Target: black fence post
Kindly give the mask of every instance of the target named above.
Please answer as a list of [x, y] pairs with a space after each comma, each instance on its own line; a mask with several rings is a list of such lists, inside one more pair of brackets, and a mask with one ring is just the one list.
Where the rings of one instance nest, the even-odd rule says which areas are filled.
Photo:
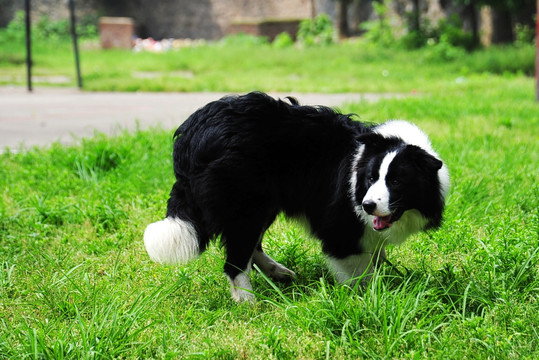
[[26, 54], [27, 76], [27, 88], [29, 92], [32, 92], [32, 64], [31, 41], [31, 17], [30, 13], [31, 7], [30, 0], [25, 0], [25, 18], [26, 40]]
[[78, 40], [76, 30], [76, 23], [74, 5], [74, 0], [70, 0], [68, 1], [70, 16], [70, 26], [75, 58], [77, 76], [78, 86], [81, 90], [83, 85], [82, 80], [80, 66], [79, 55], [78, 44]]

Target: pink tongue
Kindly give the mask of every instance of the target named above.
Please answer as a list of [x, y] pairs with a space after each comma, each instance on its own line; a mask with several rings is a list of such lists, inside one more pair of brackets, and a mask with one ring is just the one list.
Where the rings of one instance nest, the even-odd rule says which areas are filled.
[[393, 224], [389, 221], [391, 221], [391, 215], [386, 216], [382, 217], [375, 216], [373, 222], [374, 229], [379, 230], [381, 230], [389, 227]]

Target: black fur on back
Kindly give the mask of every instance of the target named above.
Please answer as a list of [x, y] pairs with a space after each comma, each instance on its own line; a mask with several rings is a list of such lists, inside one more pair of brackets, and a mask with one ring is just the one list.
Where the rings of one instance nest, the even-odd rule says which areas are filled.
[[364, 232], [364, 225], [354, 212], [349, 195], [349, 181], [354, 153], [358, 145], [357, 136], [370, 131], [368, 126], [352, 120], [350, 115], [341, 114], [328, 107], [301, 106], [292, 97], [288, 102], [275, 99], [263, 93], [254, 92], [246, 95], [226, 97], [208, 104], [191, 115], [176, 131], [173, 156], [176, 180], [168, 204], [167, 216], [173, 216], [190, 221], [198, 233], [201, 251], [205, 248], [212, 237], [221, 234], [228, 256], [225, 270], [231, 277], [243, 267], [265, 231], [281, 210], [290, 216], [305, 216], [315, 236], [321, 239], [325, 254], [340, 257], [361, 252], [359, 240]]

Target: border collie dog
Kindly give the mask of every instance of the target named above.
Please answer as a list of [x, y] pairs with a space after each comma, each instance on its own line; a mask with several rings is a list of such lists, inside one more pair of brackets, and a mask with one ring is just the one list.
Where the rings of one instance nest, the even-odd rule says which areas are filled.
[[238, 302], [255, 300], [248, 274], [253, 263], [269, 276], [277, 280], [285, 280], [294, 277], [295, 273], [275, 261], [262, 250], [263, 234], [282, 211], [288, 216], [305, 218], [314, 236], [320, 239], [325, 254], [337, 280], [341, 282], [352, 281], [370, 271], [385, 254], [384, 247], [388, 244], [400, 244], [412, 233], [440, 226], [449, 182], [448, 170], [432, 147], [426, 135], [414, 125], [404, 121], [389, 121], [379, 125], [366, 125], [324, 106], [302, 106], [294, 99], [278, 100], [258, 91], [241, 96], [230, 96], [210, 103], [195, 112], [176, 130], [173, 157], [176, 181], [171, 190], [165, 219], [149, 225], [144, 234], [145, 247], [151, 259], [159, 263], [178, 264], [185, 263], [202, 253], [212, 239], [219, 235], [226, 252], [224, 271], [231, 285], [231, 296]]

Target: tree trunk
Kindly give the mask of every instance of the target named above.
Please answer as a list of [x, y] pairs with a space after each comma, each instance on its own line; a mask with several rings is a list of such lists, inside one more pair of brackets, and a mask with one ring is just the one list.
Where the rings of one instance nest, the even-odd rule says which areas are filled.
[[[472, 44], [471, 44], [473, 48], [477, 48], [480, 44], [479, 33], [478, 14], [477, 7], [474, 0], [471, 0], [469, 4], [465, 8], [465, 13], [470, 20], [470, 26], [472, 34]], [[467, 49], [470, 50], [472, 49]]]
[[492, 8], [493, 33], [492, 34], [492, 43], [494, 44], [511, 43], [514, 39], [513, 31], [512, 20], [510, 12], [506, 9]]
[[480, 43], [479, 33], [478, 14], [477, 8], [474, 0], [470, 1], [471, 18], [472, 36], [473, 46], [474, 48], [478, 47]]
[[350, 34], [348, 22], [348, 10], [349, 0], [341, 0], [337, 2], [338, 12], [338, 27], [339, 37], [344, 38], [346, 38], [350, 36]]
[[410, 26], [410, 30], [419, 32], [420, 28], [420, 15], [419, 0], [413, 0], [413, 10], [411, 22]]

